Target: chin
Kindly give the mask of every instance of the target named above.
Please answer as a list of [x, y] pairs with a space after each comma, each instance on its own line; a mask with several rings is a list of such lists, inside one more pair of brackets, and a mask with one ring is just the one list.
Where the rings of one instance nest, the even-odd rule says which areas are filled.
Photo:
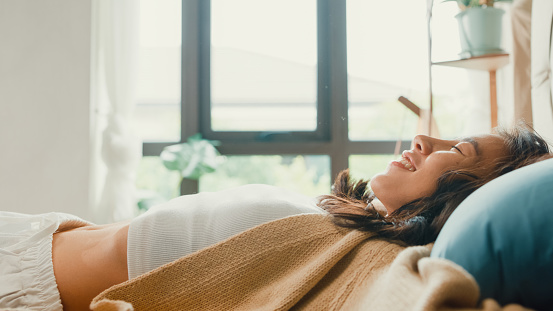
[[368, 184], [371, 189], [372, 190], [375, 183], [378, 183], [378, 179], [381, 174], [382, 176], [382, 173], [378, 173], [380, 174], [375, 175], [369, 180], [369, 184]]
[[380, 173], [376, 175], [375, 175], [371, 178], [369, 182], [369, 186], [372, 192], [378, 197], [377, 192], [379, 192], [379, 189], [382, 189], [383, 184], [382, 182], [386, 177], [384, 173]]

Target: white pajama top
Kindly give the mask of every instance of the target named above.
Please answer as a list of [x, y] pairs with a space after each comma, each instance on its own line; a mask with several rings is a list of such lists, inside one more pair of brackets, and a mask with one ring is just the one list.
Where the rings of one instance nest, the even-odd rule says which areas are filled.
[[150, 271], [165, 264], [226, 239], [260, 224], [293, 215], [308, 213], [326, 213], [316, 205], [316, 199], [293, 192], [289, 190], [267, 185], [247, 185], [231, 189], [217, 192], [203, 192], [198, 194], [182, 196], [155, 207], [132, 221], [129, 228], [127, 254], [129, 278], [133, 278]]

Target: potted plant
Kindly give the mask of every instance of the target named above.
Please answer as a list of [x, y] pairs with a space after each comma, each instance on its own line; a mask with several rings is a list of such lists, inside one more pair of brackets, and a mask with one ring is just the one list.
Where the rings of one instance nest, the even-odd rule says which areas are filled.
[[180, 194], [189, 194], [193, 192], [197, 189], [197, 180], [204, 174], [215, 171], [224, 159], [215, 147], [219, 145], [218, 141], [207, 140], [202, 138], [200, 133], [187, 138], [187, 142], [173, 145], [165, 147], [161, 153], [160, 157], [165, 167], [170, 170], [177, 170], [180, 174]]
[[444, 0], [447, 1], [456, 1], [462, 11], [455, 16], [458, 21], [460, 38], [462, 51], [459, 55], [464, 58], [478, 56], [488, 54], [505, 53], [501, 46], [502, 20], [505, 10], [494, 7], [494, 2], [510, 2], [513, 0]]

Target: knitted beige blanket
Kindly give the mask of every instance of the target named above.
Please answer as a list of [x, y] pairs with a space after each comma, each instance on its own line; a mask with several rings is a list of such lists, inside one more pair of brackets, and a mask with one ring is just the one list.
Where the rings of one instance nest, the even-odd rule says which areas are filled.
[[[313, 214], [293, 216], [258, 226], [215, 245], [175, 261], [146, 274], [106, 290], [93, 300], [91, 307], [93, 311], [117, 310], [350, 310], [477, 310], [478, 287], [472, 277], [459, 267], [449, 261], [429, 258], [429, 247], [411, 247], [407, 249], [384, 240], [371, 238], [371, 234], [337, 227], [330, 222], [329, 216]], [[502, 310], [495, 302], [490, 300], [481, 305], [479, 310]], [[508, 310], [524, 310], [518, 306], [510, 306]]]

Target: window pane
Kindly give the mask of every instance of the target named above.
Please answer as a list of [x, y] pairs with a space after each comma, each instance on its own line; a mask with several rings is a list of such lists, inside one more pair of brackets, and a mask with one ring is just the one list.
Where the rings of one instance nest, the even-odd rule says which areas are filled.
[[386, 155], [353, 155], [349, 157], [349, 166], [352, 177], [356, 179], [370, 179], [375, 175], [379, 173], [384, 171], [390, 161], [398, 158], [400, 156], [395, 156], [392, 154], [388, 154]]
[[420, 107], [425, 109], [428, 105], [428, 95], [429, 85], [428, 70], [426, 6], [424, 2], [409, 0], [370, 1], [362, 0], [347, 0], [348, 78], [349, 120], [349, 139], [357, 140], [410, 139], [415, 134], [418, 117], [396, 100], [400, 96], [405, 96]]
[[159, 157], [153, 156], [149, 156], [141, 159], [137, 172], [136, 181], [136, 186], [139, 196], [139, 206], [143, 206], [146, 209], [152, 206], [179, 196], [180, 177], [178, 172], [166, 169]]
[[181, 59], [181, 0], [156, 1], [152, 0], [141, 0], [140, 27], [140, 48], [138, 52], [139, 62], [137, 72], [137, 82], [136, 97], [137, 103], [135, 111], [135, 128], [144, 141], [180, 141], [180, 99], [181, 81], [180, 77]]
[[214, 173], [207, 174], [201, 177], [199, 185], [200, 191], [216, 191], [247, 184], [257, 183], [268, 184], [290, 189], [303, 194], [313, 196], [330, 193], [330, 160], [328, 156], [311, 155], [307, 156], [282, 156], [278, 155], [266, 156], [256, 156], [228, 156], [224, 164], [217, 169]]
[[211, 106], [212, 129], [216, 131], [311, 131], [316, 129], [317, 71], [317, 57], [316, 0], [211, 0]]
[[473, 105], [477, 102], [476, 94], [485, 93], [488, 89], [488, 73], [483, 71], [473, 71], [460, 68], [456, 68], [440, 66], [433, 66], [433, 75], [434, 85], [433, 89], [434, 101], [434, 114], [438, 127], [439, 133], [442, 138], [452, 138], [481, 133], [482, 126], [487, 120], [489, 123], [489, 117], [483, 120], [481, 116], [485, 114], [486, 108], [489, 109], [488, 97], [486, 95], [483, 105]]

